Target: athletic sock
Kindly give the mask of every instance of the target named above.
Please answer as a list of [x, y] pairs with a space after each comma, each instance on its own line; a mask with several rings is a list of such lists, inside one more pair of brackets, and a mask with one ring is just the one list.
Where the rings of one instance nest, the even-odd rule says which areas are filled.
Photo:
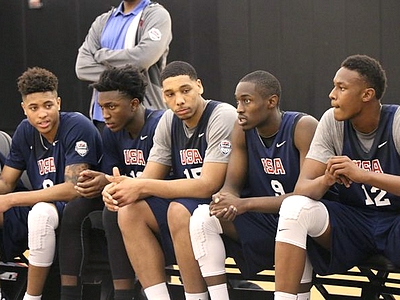
[[229, 296], [227, 286], [227, 284], [225, 283], [217, 285], [207, 287], [209, 292], [211, 300], [229, 300]]
[[208, 292], [198, 293], [186, 293], [185, 291], [185, 299], [188, 300], [208, 300]]
[[287, 293], [283, 292], [274, 292], [274, 300], [295, 300], [297, 299], [297, 295]]
[[306, 292], [304, 293], [298, 293], [297, 295], [297, 299], [300, 300], [310, 300], [310, 292]]
[[145, 289], [144, 290], [146, 296], [148, 300], [171, 300], [166, 283], [164, 282], [149, 287]]
[[23, 300], [41, 300], [42, 296], [42, 295], [37, 296], [33, 296], [26, 293], [25, 294]]

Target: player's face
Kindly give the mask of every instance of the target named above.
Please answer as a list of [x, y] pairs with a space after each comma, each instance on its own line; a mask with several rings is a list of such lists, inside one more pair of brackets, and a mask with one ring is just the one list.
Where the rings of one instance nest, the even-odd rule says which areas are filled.
[[366, 95], [366, 91], [368, 87], [366, 82], [357, 71], [347, 69], [342, 67], [337, 72], [333, 80], [334, 87], [333, 88], [329, 95], [332, 107], [334, 107], [334, 118], [339, 121], [356, 118], [362, 111], [364, 100]]
[[200, 79], [192, 80], [188, 75], [178, 75], [180, 76], [170, 77], [163, 81], [163, 94], [164, 100], [169, 108], [181, 119], [185, 122], [188, 127], [192, 127], [196, 126], [202, 114], [204, 107], [204, 101], [202, 97], [203, 89]]
[[114, 132], [119, 131], [128, 126], [132, 122], [134, 121], [134, 113], [137, 109], [137, 105], [134, 105], [134, 99], [129, 100], [123, 95], [117, 91], [108, 91], [106, 92], [100, 92], [98, 98], [98, 104], [100, 105], [105, 122], [105, 124], [110, 130]]
[[58, 129], [59, 121], [59, 113], [61, 100], [55, 92], [39, 92], [30, 94], [25, 96], [21, 105], [28, 120], [48, 141], [52, 142], [54, 139]]
[[255, 84], [251, 82], [239, 82], [236, 88], [235, 95], [237, 103], [238, 120], [238, 124], [242, 126], [243, 130], [248, 130], [256, 127], [260, 127], [266, 124], [268, 118], [268, 114], [269, 110], [268, 107], [269, 99], [265, 99], [257, 92], [255, 88]]

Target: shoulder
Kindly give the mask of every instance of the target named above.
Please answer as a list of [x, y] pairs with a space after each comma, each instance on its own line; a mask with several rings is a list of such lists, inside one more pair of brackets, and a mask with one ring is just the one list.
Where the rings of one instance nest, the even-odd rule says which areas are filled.
[[91, 121], [85, 116], [82, 113], [78, 112], [61, 112], [60, 114], [60, 118], [61, 122], [64, 122], [68, 124], [83, 124], [81, 125], [91, 124]]
[[296, 120], [297, 120], [294, 125], [296, 131], [313, 130], [314, 132], [318, 124], [318, 120], [314, 117], [310, 115], [302, 113], [298, 113], [296, 116]]
[[156, 2], [150, 2], [150, 4], [144, 8], [143, 13], [144, 16], [147, 16], [153, 14], [161, 15], [169, 18], [170, 16], [170, 15], [167, 9], [162, 5]]
[[[215, 108], [214, 109], [213, 114], [222, 114], [226, 113], [230, 116], [235, 115], [235, 118], [237, 115], [236, 108], [230, 104], [228, 103], [217, 101], [213, 101], [217, 104]], [[207, 100], [207, 103], [209, 103], [213, 100]]]

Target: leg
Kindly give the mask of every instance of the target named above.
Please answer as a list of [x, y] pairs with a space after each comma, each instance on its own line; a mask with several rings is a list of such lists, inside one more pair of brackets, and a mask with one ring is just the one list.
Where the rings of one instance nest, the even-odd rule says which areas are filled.
[[[135, 279], [135, 273], [128, 258], [123, 240], [120, 229], [118, 225], [118, 213], [109, 211], [106, 207], [103, 211], [103, 223], [106, 234], [110, 266], [113, 280], [114, 290], [114, 300], [125, 299], [132, 299], [134, 295]], [[118, 256], [114, 254], [118, 252]]]
[[275, 260], [275, 291], [276, 289], [275, 299], [291, 299], [284, 297], [296, 296], [300, 288], [300, 283], [305, 269], [306, 255], [306, 245], [307, 235], [314, 237], [319, 237], [320, 242], [325, 244], [329, 239], [330, 234], [329, 225], [329, 215], [324, 205], [320, 202], [301, 196], [292, 196], [285, 199], [281, 205], [277, 236], [276, 237]]
[[82, 295], [81, 284], [81, 280], [79, 276], [82, 264], [83, 257], [82, 240], [81, 227], [82, 229], [82, 222], [89, 213], [95, 210], [101, 210], [103, 206], [101, 199], [94, 199], [78, 198], [68, 203], [65, 207], [63, 213], [63, 217], [61, 221], [61, 229], [59, 239], [60, 244], [59, 249], [59, 260], [61, 276], [61, 299], [65, 300], [70, 299], [81, 299]]
[[209, 205], [199, 205], [190, 219], [190, 235], [195, 257], [200, 265], [201, 272], [207, 284], [211, 299], [215, 299], [224, 300], [229, 298], [226, 281], [225, 266], [226, 253], [224, 244], [222, 240], [221, 234], [224, 233], [237, 240], [237, 234], [232, 222], [226, 222], [222, 223], [214, 216], [209, 215]]
[[59, 220], [57, 210], [53, 204], [40, 202], [34, 205], [28, 216], [28, 225], [29, 231], [28, 240], [30, 252], [29, 259], [27, 294], [33, 296], [40, 296], [42, 293], [44, 285], [49, 269], [53, 262], [55, 252], [56, 242], [55, 230], [57, 229]]
[[204, 293], [207, 291], [205, 283], [201, 274], [198, 262], [195, 260], [192, 248], [189, 231], [189, 222], [191, 215], [187, 208], [181, 204], [176, 202], [172, 202], [168, 210], [168, 222], [174, 246], [174, 248], [181, 276], [183, 281], [185, 292], [191, 294], [199, 294]]
[[[156, 236], [160, 232], [157, 221], [152, 211], [146, 201], [138, 201], [122, 208], [118, 212], [118, 222], [122, 235], [127, 253], [130, 261], [144, 289], [149, 300], [153, 297], [145, 290], [155, 286], [165, 285], [162, 292], [156, 295], [154, 299], [170, 299], [166, 288], [165, 262], [162, 248]], [[156, 201], [167, 201], [162, 199], [153, 199]], [[163, 209], [166, 211], [167, 203]]]

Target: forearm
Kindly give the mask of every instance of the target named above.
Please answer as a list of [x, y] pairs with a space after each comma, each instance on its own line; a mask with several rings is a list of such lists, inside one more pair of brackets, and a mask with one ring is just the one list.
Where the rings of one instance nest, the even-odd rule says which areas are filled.
[[142, 190], [141, 196], [144, 198], [149, 196], [153, 196], [170, 199], [191, 197], [192, 198], [210, 198], [221, 187], [214, 184], [204, 182], [200, 179], [188, 179], [166, 180], [152, 180], [144, 179], [145, 182], [143, 182], [141, 192]]
[[66, 182], [64, 183], [55, 185], [49, 188], [31, 191], [11, 193], [10, 195], [11, 199], [11, 206], [31, 206], [39, 202], [67, 201], [73, 200], [79, 196], [78, 192], [74, 189], [74, 185], [70, 182]]
[[327, 184], [325, 180], [324, 175], [323, 175], [311, 180], [306, 180], [304, 179], [298, 182], [294, 190], [293, 194], [302, 195], [308, 197], [312, 199], [319, 200], [323, 197], [330, 187], [331, 186]]
[[278, 213], [282, 202], [285, 198], [291, 195], [293, 193], [289, 193], [287, 194], [276, 196], [257, 197], [247, 198], [241, 198], [244, 204], [245, 211], [248, 211], [264, 213]]

